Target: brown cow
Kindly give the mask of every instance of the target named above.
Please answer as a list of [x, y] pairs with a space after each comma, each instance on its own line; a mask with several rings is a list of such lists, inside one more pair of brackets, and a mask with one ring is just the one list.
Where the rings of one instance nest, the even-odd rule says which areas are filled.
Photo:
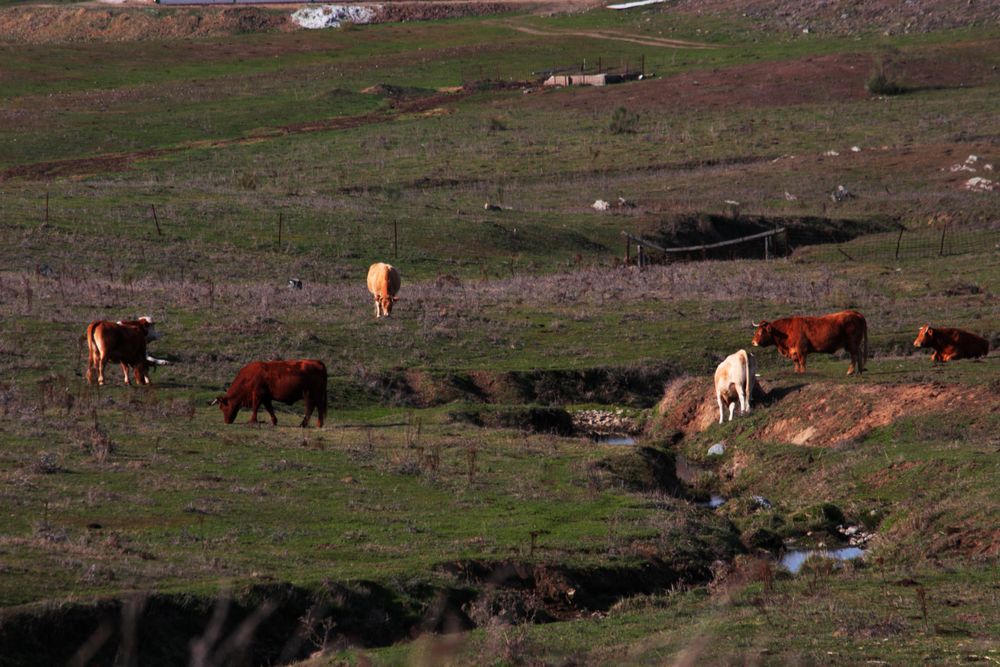
[[375, 304], [375, 314], [377, 319], [384, 314], [387, 318], [390, 315], [394, 302], [398, 300], [396, 296], [400, 287], [400, 276], [398, 270], [389, 264], [379, 262], [371, 265], [368, 272], [367, 279], [368, 290], [372, 294]]
[[151, 317], [146, 316], [136, 320], [115, 322], [96, 320], [88, 325], [85, 336], [88, 347], [88, 368], [86, 376], [88, 382], [93, 384], [96, 369], [98, 384], [104, 385], [104, 366], [108, 361], [120, 363], [124, 376], [125, 384], [129, 384], [129, 367], [133, 368], [134, 376], [137, 384], [149, 384], [148, 370], [150, 363], [159, 364], [166, 363], [148, 356], [146, 348], [148, 342], [160, 338]]
[[931, 358], [933, 362], [944, 362], [961, 359], [984, 357], [989, 353], [989, 341], [973, 333], [954, 328], [938, 327], [933, 328], [928, 324], [921, 328], [913, 344], [919, 348], [932, 347], [934, 351]]
[[752, 324], [756, 329], [752, 342], [754, 346], [776, 345], [782, 355], [793, 360], [796, 372], [805, 372], [807, 354], [811, 352], [832, 353], [844, 348], [851, 354], [851, 363], [847, 374], [862, 374], [868, 353], [867, 323], [863, 315], [853, 310], [847, 310], [818, 317], [798, 316], [779, 319], [772, 322], [764, 321]]
[[277, 426], [277, 419], [272, 406], [272, 399], [291, 405], [301, 399], [305, 400], [305, 416], [301, 423], [302, 428], [307, 426], [313, 410], [317, 410], [317, 425], [322, 428], [327, 408], [327, 369], [321, 360], [290, 360], [286, 361], [254, 361], [242, 368], [225, 394], [216, 398], [210, 405], [218, 404], [223, 413], [225, 424], [232, 424], [241, 407], [253, 410], [249, 423], [257, 423], [257, 413], [260, 406], [264, 407], [269, 414], [273, 425]]

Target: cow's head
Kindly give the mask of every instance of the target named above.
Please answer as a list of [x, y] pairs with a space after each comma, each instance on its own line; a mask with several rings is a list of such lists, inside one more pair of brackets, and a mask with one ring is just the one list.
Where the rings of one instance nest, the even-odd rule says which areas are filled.
[[237, 416], [240, 407], [239, 402], [231, 399], [225, 395], [220, 395], [213, 400], [209, 405], [218, 405], [223, 414], [225, 424], [232, 424]]
[[391, 314], [394, 302], [398, 301], [398, 297], [386, 294], [378, 297], [380, 303], [384, 313], [388, 316]]
[[752, 346], [768, 346], [774, 344], [773, 328], [771, 324], [765, 320], [760, 321], [762, 322], [752, 324], [756, 329], [752, 341]]
[[933, 341], [934, 331], [928, 323], [920, 329], [917, 337], [914, 341], [913, 345], [919, 348], [931, 346]]
[[155, 325], [153, 319], [149, 316], [141, 316], [137, 321], [143, 324], [146, 332], [147, 341], [152, 341], [158, 339], [163, 335], [155, 329]]
[[147, 341], [152, 341], [158, 339], [163, 335], [155, 329], [155, 325], [153, 319], [148, 316], [143, 316], [134, 320], [124, 321], [120, 320], [116, 322], [118, 325], [140, 330], [144, 333]]

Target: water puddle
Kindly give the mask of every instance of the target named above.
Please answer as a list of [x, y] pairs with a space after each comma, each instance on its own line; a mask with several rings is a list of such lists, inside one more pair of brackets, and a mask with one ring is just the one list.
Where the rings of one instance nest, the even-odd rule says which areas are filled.
[[726, 498], [722, 497], [721, 495], [715, 494], [711, 494], [709, 501], [703, 501], [698, 503], [698, 505], [710, 508], [715, 509], [721, 506], [726, 502]]
[[622, 446], [628, 446], [633, 445], [637, 442], [634, 437], [623, 435], [609, 435], [605, 436], [599, 436], [594, 440], [599, 444]]
[[842, 561], [853, 560], [861, 557], [865, 553], [863, 549], [856, 547], [847, 547], [839, 549], [827, 550], [822, 549], [814, 550], [809, 549], [805, 550], [795, 550], [787, 551], [781, 558], [780, 565], [785, 568], [793, 574], [797, 574], [801, 569], [808, 558], [816, 556]]

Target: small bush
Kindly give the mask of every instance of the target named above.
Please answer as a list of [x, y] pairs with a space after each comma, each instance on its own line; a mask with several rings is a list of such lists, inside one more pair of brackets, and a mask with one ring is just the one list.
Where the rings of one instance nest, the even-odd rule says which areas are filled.
[[883, 56], [879, 56], [876, 60], [872, 70], [866, 82], [866, 88], [871, 94], [892, 96], [901, 94], [905, 92], [905, 87], [900, 84], [892, 75], [890, 71], [891, 67], [891, 61]]
[[493, 133], [507, 130], [508, 127], [504, 120], [498, 117], [493, 117], [489, 119], [488, 128], [489, 132]]
[[637, 113], [629, 111], [623, 107], [619, 107], [613, 112], [609, 126], [610, 132], [614, 134], [633, 134], [637, 132], [639, 117]]

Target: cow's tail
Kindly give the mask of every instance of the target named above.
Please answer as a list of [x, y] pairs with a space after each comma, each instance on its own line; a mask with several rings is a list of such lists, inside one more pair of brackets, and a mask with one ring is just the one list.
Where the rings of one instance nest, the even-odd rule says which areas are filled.
[[749, 406], [751, 398], [751, 392], [755, 378], [750, 366], [749, 357], [749, 353], [741, 349], [743, 359], [745, 375], [745, 397], [746, 405]]
[[96, 337], [97, 321], [89, 323], [84, 336], [88, 349], [88, 365], [86, 377], [89, 383], [92, 378], [93, 370], [99, 366], [99, 362], [100, 354], [97, 345]]
[[869, 344], [867, 323], [865, 320], [863, 335], [863, 353], [860, 360], [860, 366], [861, 366], [859, 374], [863, 374], [864, 372], [869, 353]]

